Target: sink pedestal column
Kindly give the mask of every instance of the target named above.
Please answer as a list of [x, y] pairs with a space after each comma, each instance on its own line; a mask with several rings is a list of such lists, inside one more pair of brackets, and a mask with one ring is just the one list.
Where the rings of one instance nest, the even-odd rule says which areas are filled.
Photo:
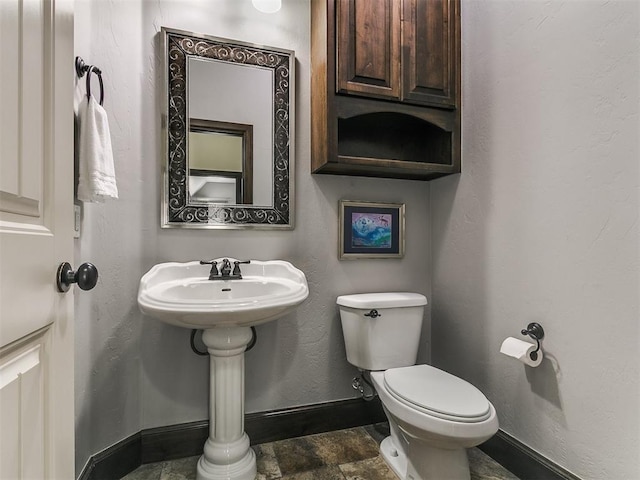
[[249, 437], [244, 431], [244, 352], [252, 337], [251, 327], [216, 327], [203, 331], [203, 341], [210, 355], [210, 393], [209, 408], [210, 416], [209, 437], [205, 443], [203, 455], [199, 459], [197, 467], [197, 480], [254, 480], [256, 473], [256, 460], [254, 451], [250, 447]]

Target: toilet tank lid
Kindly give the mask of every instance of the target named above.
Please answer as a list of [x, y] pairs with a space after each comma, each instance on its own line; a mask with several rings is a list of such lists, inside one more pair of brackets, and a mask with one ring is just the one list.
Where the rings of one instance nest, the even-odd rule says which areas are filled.
[[337, 298], [337, 304], [341, 306], [363, 309], [392, 308], [423, 306], [427, 304], [427, 300], [425, 296], [421, 294], [408, 292], [384, 292], [382, 293], [370, 293], [362, 294], [342, 295]]

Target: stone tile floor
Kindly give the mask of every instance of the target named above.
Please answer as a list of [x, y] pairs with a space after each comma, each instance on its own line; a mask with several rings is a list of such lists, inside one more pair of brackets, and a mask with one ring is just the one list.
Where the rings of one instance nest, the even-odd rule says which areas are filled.
[[[379, 455], [378, 444], [388, 433], [388, 427], [385, 423], [370, 426], [354, 428], [261, 444], [252, 447], [256, 453], [258, 474], [255, 480], [398, 480]], [[175, 460], [143, 465], [123, 478], [122, 480], [195, 480], [198, 456]], [[471, 480], [517, 480], [519, 479], [478, 449], [470, 449], [469, 454]]]

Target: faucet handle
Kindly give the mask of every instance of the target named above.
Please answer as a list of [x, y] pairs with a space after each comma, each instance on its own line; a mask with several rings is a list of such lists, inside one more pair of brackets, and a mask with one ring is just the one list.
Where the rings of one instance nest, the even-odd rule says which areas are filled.
[[218, 276], [219, 274], [217, 267], [217, 261], [213, 260], [209, 261], [206, 261], [200, 260], [200, 264], [203, 265], [211, 265], [210, 278], [211, 280], [211, 277]]
[[249, 264], [250, 262], [250, 260], [245, 260], [247, 261], [234, 261], [234, 267], [232, 275], [241, 277], [241, 271], [239, 265], [242, 264]]

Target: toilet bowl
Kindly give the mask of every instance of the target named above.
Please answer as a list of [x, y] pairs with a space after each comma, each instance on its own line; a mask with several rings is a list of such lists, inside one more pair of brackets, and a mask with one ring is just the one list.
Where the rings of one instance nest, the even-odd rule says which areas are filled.
[[498, 421], [495, 409], [480, 390], [462, 379], [429, 365], [415, 364], [426, 297], [417, 293], [392, 293], [345, 295], [338, 298], [348, 361], [362, 370], [369, 371], [373, 386], [379, 396], [390, 425], [391, 435], [382, 441], [380, 448], [383, 458], [401, 480], [468, 480], [470, 476], [466, 450], [483, 442], [495, 434], [498, 429]]
[[[385, 371], [371, 372], [371, 378], [392, 427], [391, 436], [384, 440], [381, 449], [382, 457], [401, 479], [469, 479], [469, 468], [465, 449], [473, 447], [485, 441], [495, 434], [499, 426], [495, 409], [482, 393], [470, 384], [443, 371], [427, 365], [416, 365], [411, 367], [396, 368]], [[409, 388], [401, 382], [395, 385], [393, 375], [401, 371], [403, 379], [413, 387]]]

